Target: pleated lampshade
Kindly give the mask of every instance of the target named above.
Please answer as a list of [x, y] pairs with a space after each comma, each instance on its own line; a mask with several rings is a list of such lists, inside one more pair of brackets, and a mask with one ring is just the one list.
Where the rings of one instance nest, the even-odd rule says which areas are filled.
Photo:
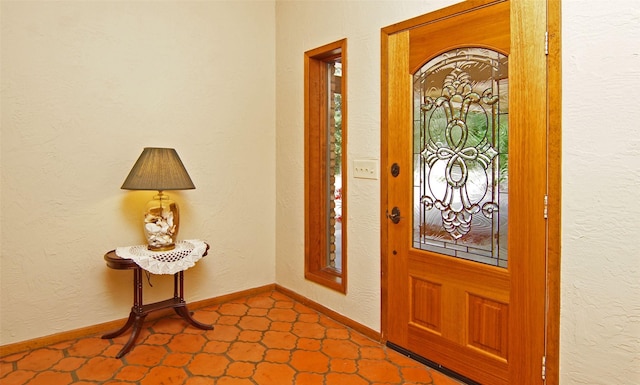
[[155, 148], [149, 147], [144, 149], [142, 153], [134, 165], [121, 188], [129, 190], [155, 190], [159, 191], [174, 190], [196, 189], [182, 162], [175, 149], [169, 148]]

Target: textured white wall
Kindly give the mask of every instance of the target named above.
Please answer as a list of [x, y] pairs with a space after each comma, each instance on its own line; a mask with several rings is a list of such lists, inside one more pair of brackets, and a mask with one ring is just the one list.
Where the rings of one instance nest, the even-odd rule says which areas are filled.
[[640, 98], [640, 2], [633, 0], [588, 1], [564, 0], [563, 5], [563, 185], [561, 349], [561, 384], [640, 384], [640, 221], [640, 125], [637, 112]]
[[[126, 317], [132, 303], [131, 272], [108, 270], [101, 256], [114, 247], [145, 243], [138, 223], [144, 204], [154, 193], [119, 190], [122, 183], [144, 146], [176, 147], [196, 186], [196, 190], [169, 193], [182, 207], [181, 239], [200, 238], [212, 244], [210, 255], [186, 273], [187, 301], [199, 300], [275, 282], [275, 5], [273, 1], [253, 2], [114, 1], [104, 2], [1, 1], [1, 107], [1, 278], [0, 345], [39, 337]], [[154, 287], [144, 291], [147, 302], [172, 295], [170, 277], [153, 276]]]

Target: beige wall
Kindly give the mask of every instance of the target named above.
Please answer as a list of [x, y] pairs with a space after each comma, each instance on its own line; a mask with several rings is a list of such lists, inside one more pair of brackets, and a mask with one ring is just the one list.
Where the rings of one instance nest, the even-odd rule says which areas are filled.
[[[275, 6], [273, 2], [45, 1], [1, 1], [2, 138], [1, 147], [1, 328], [0, 345], [57, 333], [126, 317], [131, 306], [131, 272], [108, 270], [101, 256], [114, 247], [145, 243], [138, 221], [145, 203], [154, 193], [119, 190], [122, 183], [144, 146], [176, 147], [196, 186], [196, 190], [169, 193], [182, 205], [181, 239], [202, 238], [213, 246], [208, 256], [186, 273], [187, 301], [199, 300], [275, 282]], [[154, 276], [144, 298], [149, 302], [172, 294], [169, 277]]]
[[[187, 300], [196, 300], [276, 282], [374, 329], [380, 327], [379, 181], [349, 178], [349, 284], [347, 296], [333, 293], [303, 279], [303, 167], [302, 52], [347, 37], [349, 66], [349, 159], [379, 158], [380, 28], [454, 2], [444, 1], [296, 1], [266, 2], [2, 2], [2, 70], [0, 304], [0, 345], [122, 318], [130, 309], [130, 274], [106, 269], [101, 254], [116, 246], [142, 242], [134, 216], [149, 194], [120, 191], [119, 187], [144, 145], [177, 147], [198, 189], [173, 194], [182, 204], [184, 219], [182, 237], [207, 239], [214, 247], [210, 255], [187, 273]], [[640, 206], [636, 202], [640, 187], [640, 134], [635, 110], [639, 99], [640, 35], [638, 3], [634, 0], [563, 1], [563, 224], [561, 384], [640, 384], [640, 251]], [[169, 282], [156, 276], [149, 300], [163, 296]]]
[[581, 1], [565, 0], [563, 4], [563, 184], [561, 352], [562, 384], [640, 384], [640, 203], [640, 126], [637, 113], [640, 97], [640, 3], [635, 0]]

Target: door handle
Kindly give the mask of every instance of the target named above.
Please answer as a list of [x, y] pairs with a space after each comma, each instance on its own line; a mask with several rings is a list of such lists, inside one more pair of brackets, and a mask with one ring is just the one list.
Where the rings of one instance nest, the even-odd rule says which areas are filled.
[[402, 218], [400, 215], [400, 211], [398, 207], [396, 206], [397, 207], [393, 207], [390, 214], [389, 214], [388, 210], [386, 214], [388, 219], [389, 219], [395, 224], [399, 223], [400, 219]]

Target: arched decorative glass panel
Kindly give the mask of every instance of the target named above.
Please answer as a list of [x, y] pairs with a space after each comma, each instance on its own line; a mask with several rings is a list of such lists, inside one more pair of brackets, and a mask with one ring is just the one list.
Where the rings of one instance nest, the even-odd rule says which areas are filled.
[[415, 248], [507, 268], [508, 161], [508, 64], [506, 55], [484, 48], [471, 47], [452, 50], [439, 55], [428, 62], [413, 75], [414, 90], [414, 192], [413, 239]]

